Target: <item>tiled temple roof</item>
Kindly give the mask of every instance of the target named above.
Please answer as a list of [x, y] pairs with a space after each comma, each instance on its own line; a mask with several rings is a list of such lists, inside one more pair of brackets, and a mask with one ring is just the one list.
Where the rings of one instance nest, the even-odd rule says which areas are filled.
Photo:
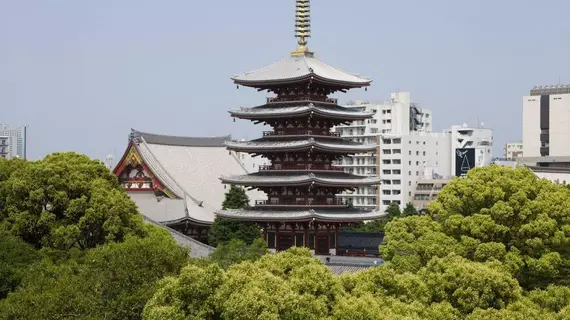
[[376, 145], [356, 143], [346, 140], [316, 139], [312, 137], [304, 137], [296, 139], [279, 140], [269, 139], [261, 139], [249, 141], [229, 141], [224, 144], [231, 150], [251, 152], [273, 150], [281, 150], [285, 151], [290, 150], [301, 150], [313, 148], [321, 150], [356, 153], [360, 153], [369, 151], [373, 151], [376, 149]]
[[333, 173], [291, 173], [269, 172], [262, 172], [245, 175], [233, 176], [223, 176], [221, 179], [224, 183], [231, 184], [253, 186], [291, 185], [307, 185], [313, 183], [320, 185], [339, 186], [363, 186], [380, 184], [380, 180], [377, 176], [369, 177], [359, 176], [343, 172]]
[[238, 220], [255, 221], [307, 221], [316, 220], [320, 221], [349, 222], [368, 220], [374, 220], [386, 215], [386, 213], [371, 211], [366, 211], [354, 208], [334, 209], [312, 209], [300, 210], [258, 209], [253, 209], [218, 210], [216, 213], [220, 217]]
[[248, 119], [252, 119], [268, 117], [272, 117], [276, 118], [283, 117], [290, 117], [306, 115], [313, 113], [324, 116], [328, 116], [336, 118], [349, 119], [366, 119], [372, 117], [374, 113], [360, 111], [354, 108], [348, 108], [332, 104], [312, 102], [296, 101], [298, 102], [277, 103], [250, 108], [242, 108], [238, 110], [229, 110], [230, 114], [235, 117]]
[[199, 147], [223, 147], [223, 143], [228, 140], [232, 138], [230, 135], [217, 137], [191, 137], [177, 136], [163, 135], [148, 133], [140, 132], [133, 130], [135, 134], [144, 139], [147, 144], [167, 145], [176, 146]]
[[[138, 205], [141, 213], [153, 220], [163, 223], [174, 223], [187, 220], [199, 223], [211, 224], [215, 217], [214, 213], [216, 209], [220, 208], [228, 188], [219, 181], [219, 174], [225, 175], [246, 174], [254, 171], [253, 167], [245, 166], [234, 152], [229, 152], [222, 144], [232, 136], [212, 137], [181, 137], [144, 133], [133, 130], [130, 138], [137, 151], [154, 176], [177, 198], [175, 199], [164, 198], [159, 202], [152, 192], [130, 192], [131, 197]], [[266, 199], [265, 194], [255, 189], [247, 192], [252, 201]]]
[[305, 55], [303, 56], [291, 56], [263, 68], [232, 77], [235, 83], [246, 86], [255, 86], [261, 84], [272, 84], [276, 85], [286, 83], [291, 83], [297, 81], [302, 81], [311, 79], [324, 82], [355, 88], [369, 85], [373, 80], [363, 77], [359, 75], [347, 72], [331, 66], [313, 56]]

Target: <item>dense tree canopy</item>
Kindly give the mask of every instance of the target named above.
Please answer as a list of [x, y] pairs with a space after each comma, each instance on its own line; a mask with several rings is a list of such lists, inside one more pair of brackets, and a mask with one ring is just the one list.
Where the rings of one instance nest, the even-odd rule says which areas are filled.
[[56, 262], [46, 259], [34, 265], [26, 272], [20, 289], [12, 293], [0, 303], [0, 319], [139, 319], [144, 305], [154, 292], [156, 282], [166, 276], [177, 274], [187, 260], [187, 250], [178, 246], [167, 231], [149, 224], [145, 226], [148, 235], [142, 238], [135, 236], [128, 236], [122, 243], [112, 243], [89, 250], [77, 258], [62, 262]]
[[0, 180], [0, 216], [6, 229], [37, 248], [47, 247], [67, 250], [72, 247], [77, 247], [82, 249], [93, 248], [108, 241], [119, 241], [131, 233], [143, 235], [142, 220], [135, 205], [120, 187], [115, 176], [100, 161], [92, 160], [85, 156], [73, 153], [55, 153], [42, 160], [34, 162], [11, 161], [0, 164], [0, 177], [5, 180]]
[[568, 284], [570, 261], [570, 190], [563, 186], [539, 179], [528, 169], [524, 168], [513, 169], [496, 166], [486, 168], [473, 169], [469, 172], [467, 178], [454, 180], [443, 189], [436, 201], [429, 206], [430, 216], [405, 218], [397, 220], [387, 226], [384, 244], [381, 249], [385, 259], [402, 268], [410, 271], [417, 270], [426, 264], [434, 256], [442, 257], [452, 252], [474, 261], [501, 261], [525, 288], [544, 287], [551, 283]]

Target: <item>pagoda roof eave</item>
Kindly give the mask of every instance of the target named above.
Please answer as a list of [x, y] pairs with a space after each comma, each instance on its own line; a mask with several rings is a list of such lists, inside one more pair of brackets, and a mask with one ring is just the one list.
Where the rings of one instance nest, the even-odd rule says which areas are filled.
[[363, 211], [358, 209], [330, 210], [313, 210], [315, 209], [277, 211], [267, 210], [245, 209], [237, 209], [235, 210], [219, 210], [215, 212], [217, 216], [228, 219], [246, 221], [266, 222], [285, 221], [289, 221], [304, 222], [313, 220], [327, 222], [357, 222], [377, 219], [385, 216], [388, 214], [377, 211]]
[[376, 150], [376, 145], [365, 145], [361, 144], [355, 145], [351, 145], [348, 141], [340, 140], [344, 143], [323, 142], [312, 138], [307, 138], [309, 139], [286, 141], [273, 140], [267, 141], [248, 141], [244, 142], [238, 141], [229, 141], [225, 143], [227, 149], [239, 152], [279, 151], [299, 151], [311, 149], [315, 150], [340, 153], [361, 153], [370, 152]]
[[236, 77], [230, 78], [235, 82], [233, 83], [247, 87], [266, 89], [287, 85], [299, 83], [304, 83], [311, 80], [314, 83], [319, 83], [331, 86], [336, 87], [340, 90], [354, 89], [359, 88], [366, 87], [371, 85], [372, 80], [368, 80], [360, 82], [350, 82], [334, 80], [321, 77], [315, 74], [308, 74], [303, 76], [295, 78], [281, 79], [246, 80], [242, 80]]
[[291, 56], [257, 70], [234, 76], [231, 79], [237, 84], [252, 87], [266, 87], [308, 81], [319, 82], [339, 87], [350, 88], [368, 87], [373, 80], [330, 66], [312, 55], [304, 55], [302, 56]]
[[381, 181], [379, 177], [371, 177], [357, 176], [350, 174], [340, 172], [338, 173], [321, 175], [312, 173], [304, 174], [274, 174], [268, 175], [258, 174], [254, 174], [226, 177], [219, 178], [223, 183], [236, 185], [257, 187], [268, 186], [299, 186], [314, 185], [336, 187], [355, 187], [362, 186], [379, 185]]
[[[243, 108], [239, 110], [230, 110], [229, 113], [234, 117], [253, 120], [275, 118], [285, 118], [305, 116], [313, 114], [329, 118], [341, 120], [364, 120], [373, 117], [373, 112], [360, 112], [350, 111], [330, 110], [310, 104], [311, 105], [303, 106], [277, 108], [267, 105], [254, 108]], [[339, 108], [343, 107], [337, 106]]]

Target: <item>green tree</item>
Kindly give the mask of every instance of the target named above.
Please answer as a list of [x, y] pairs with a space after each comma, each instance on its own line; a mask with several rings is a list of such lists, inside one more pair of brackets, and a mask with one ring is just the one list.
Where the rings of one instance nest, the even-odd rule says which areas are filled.
[[4, 199], [0, 208], [0, 216], [5, 226], [11, 233], [20, 237], [37, 248], [46, 247], [66, 250], [72, 247], [77, 247], [81, 249], [93, 248], [108, 241], [121, 241], [127, 234], [143, 234], [143, 221], [135, 205], [119, 185], [117, 179], [100, 161], [92, 160], [85, 156], [73, 153], [55, 153], [40, 161], [24, 164], [16, 162], [11, 173], [7, 179], [0, 182], [0, 199]]
[[225, 198], [222, 204], [222, 210], [235, 209], [241, 209], [249, 207], [249, 202], [250, 200], [245, 191], [242, 187], [231, 185], [229, 191], [225, 194]]
[[148, 236], [143, 237], [129, 236], [122, 243], [109, 243], [86, 251], [78, 258], [59, 263], [55, 263], [46, 259], [30, 268], [26, 273], [20, 289], [10, 294], [0, 305], [0, 319], [140, 319], [143, 308], [148, 299], [154, 294], [157, 282], [164, 277], [177, 275], [187, 261], [188, 251], [177, 244], [167, 231], [149, 224], [145, 226]]
[[[415, 264], [414, 269], [427, 264], [431, 257], [439, 257], [452, 252], [474, 261], [501, 261], [525, 288], [545, 287], [549, 284], [566, 284], [570, 278], [570, 230], [570, 190], [564, 187], [536, 177], [533, 172], [526, 168], [514, 169], [496, 166], [472, 169], [465, 178], [455, 179], [442, 190], [435, 201], [430, 204], [429, 210], [431, 217], [410, 217], [393, 221], [386, 227], [386, 236], [381, 250], [386, 260], [404, 265]], [[411, 233], [404, 229], [410, 227]]]
[[244, 261], [255, 261], [259, 259], [268, 252], [265, 241], [261, 238], [257, 238], [249, 246], [239, 239], [235, 239], [225, 244], [220, 244], [214, 252], [210, 255], [210, 259], [214, 262], [218, 264], [223, 268], [227, 268], [231, 265], [243, 262]]
[[402, 211], [401, 213], [400, 205], [395, 202], [391, 202], [386, 209], [387, 217], [391, 220], [402, 216]]
[[[208, 238], [208, 244], [215, 247], [216, 246], [227, 243], [233, 240], [241, 240], [247, 245], [251, 245], [255, 239], [261, 238], [261, 229], [254, 224], [235, 220], [224, 219], [217, 216], [209, 231]], [[249, 199], [244, 189], [238, 186], [234, 186], [232, 185], [226, 195], [221, 207], [225, 210], [230, 210], [243, 209], [249, 207]]]
[[40, 254], [33, 249], [30, 245], [22, 241], [16, 237], [0, 231], [0, 299], [6, 298], [9, 292], [13, 291], [19, 285], [27, 270], [27, 267], [40, 259]]
[[402, 216], [405, 217], [411, 216], [415, 216], [419, 214], [416, 208], [415, 207], [412, 203], [408, 202], [402, 212]]
[[238, 320], [261, 319], [323, 319], [327, 317], [334, 302], [341, 293], [342, 288], [330, 271], [319, 260], [312, 258], [309, 249], [293, 248], [286, 252], [265, 256], [253, 263], [248, 261], [235, 265], [224, 271], [216, 265], [205, 268], [194, 266], [185, 267], [179, 277], [166, 279], [161, 284], [157, 292], [145, 307], [143, 318], [148, 320], [161, 319], [168, 317], [175, 319], [219, 319]]

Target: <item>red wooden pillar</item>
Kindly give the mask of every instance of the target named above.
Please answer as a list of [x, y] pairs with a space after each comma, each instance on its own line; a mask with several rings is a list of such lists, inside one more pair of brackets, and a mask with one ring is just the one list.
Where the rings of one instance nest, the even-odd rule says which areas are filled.
[[291, 226], [293, 237], [293, 246], [297, 246], [296, 241], [296, 223], [292, 223]]
[[279, 246], [280, 240], [279, 232], [280, 224], [278, 223], [275, 224], [276, 232], [276, 236], [275, 243], [276, 251], [280, 251], [280, 244]]
[[339, 248], [338, 244], [339, 234], [339, 230], [340, 224], [336, 223], [335, 226], [335, 249], [336, 255], [339, 255], [338, 248]]
[[305, 224], [304, 222], [304, 247], [309, 248], [309, 236], [308, 232], [309, 224], [307, 221]]

